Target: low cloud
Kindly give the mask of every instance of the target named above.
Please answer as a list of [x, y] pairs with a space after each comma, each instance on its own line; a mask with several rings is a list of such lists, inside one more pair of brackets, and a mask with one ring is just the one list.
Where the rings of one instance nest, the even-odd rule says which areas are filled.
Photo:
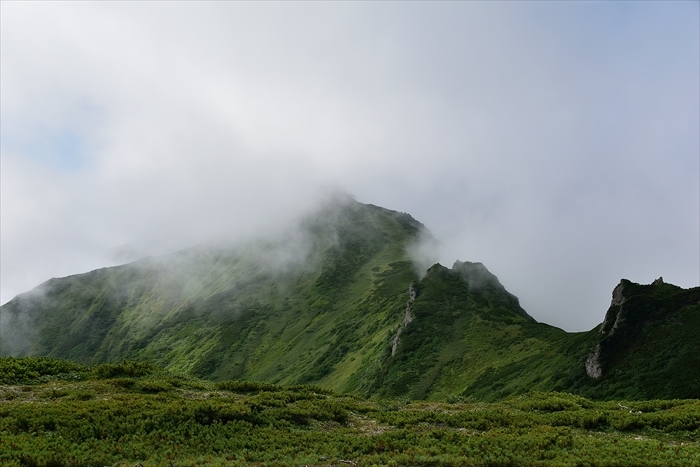
[[448, 264], [448, 268], [451, 263], [449, 263], [451, 257], [445, 244], [437, 239], [426, 229], [420, 232], [417, 240], [407, 246], [407, 253], [413, 262], [415, 270], [420, 278], [424, 277], [428, 269], [437, 263]]
[[698, 285], [698, 127], [698, 5], [692, 2], [635, 4], [579, 3], [329, 3], [10, 3], [2, 4], [1, 187], [0, 198], [1, 302], [52, 277], [77, 273], [158, 251], [170, 251], [216, 234], [236, 241], [286, 229], [289, 222], [318, 205], [329, 185], [354, 193], [359, 201], [409, 213], [428, 227], [450, 252], [414, 251], [419, 263], [435, 256], [448, 266], [456, 259], [483, 262], [534, 318], [572, 330], [590, 329], [602, 320], [614, 285], [623, 277], [646, 283], [659, 276], [685, 287]]

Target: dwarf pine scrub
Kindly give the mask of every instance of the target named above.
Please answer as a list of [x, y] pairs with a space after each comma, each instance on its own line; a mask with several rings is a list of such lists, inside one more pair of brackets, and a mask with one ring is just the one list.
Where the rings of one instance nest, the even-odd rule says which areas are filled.
[[144, 363], [126, 362], [89, 367], [67, 361], [33, 358], [0, 358], [0, 463], [4, 466], [145, 466], [270, 466], [329, 465], [532, 466], [700, 466], [700, 400], [609, 401], [599, 402], [566, 393], [530, 393], [487, 404], [454, 397], [451, 403], [369, 399], [339, 394], [314, 386], [289, 387], [248, 381], [211, 382], [167, 372]]

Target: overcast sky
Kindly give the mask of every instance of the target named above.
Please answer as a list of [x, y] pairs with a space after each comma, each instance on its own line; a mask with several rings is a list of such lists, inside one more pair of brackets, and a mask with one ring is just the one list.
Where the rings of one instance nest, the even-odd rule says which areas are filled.
[[235, 235], [248, 235], [311, 206], [324, 189], [339, 187], [364, 202], [412, 214], [446, 245], [443, 263], [449, 267], [455, 259], [483, 262], [535, 318], [571, 331], [588, 330], [602, 321], [614, 287], [622, 277], [646, 284], [658, 277], [687, 288], [700, 284], [699, 2], [306, 2], [302, 3], [150, 2], [1, 2], [1, 299], [2, 303], [52, 277], [70, 275], [113, 263], [114, 248], [142, 239], [202, 234], [226, 227]]

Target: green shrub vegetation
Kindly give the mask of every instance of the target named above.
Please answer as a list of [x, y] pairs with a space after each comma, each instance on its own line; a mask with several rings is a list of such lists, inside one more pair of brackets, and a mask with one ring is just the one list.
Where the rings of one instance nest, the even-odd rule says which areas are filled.
[[30, 357], [18, 358], [8, 357], [0, 359], [0, 384], [18, 384], [58, 378], [71, 379], [82, 379], [89, 370], [84, 365], [66, 360], [56, 359], [45, 357]]
[[[452, 398], [450, 402], [418, 402], [405, 399], [368, 400], [312, 386], [285, 386], [249, 381], [210, 382], [126, 360], [109, 368], [102, 365], [92, 367], [50, 358], [0, 358], [0, 464], [4, 466], [160, 466], [348, 466], [376, 466], [692, 466], [700, 464], [700, 400], [595, 401], [565, 392], [531, 392], [491, 403]], [[64, 378], [69, 373], [80, 378]]]

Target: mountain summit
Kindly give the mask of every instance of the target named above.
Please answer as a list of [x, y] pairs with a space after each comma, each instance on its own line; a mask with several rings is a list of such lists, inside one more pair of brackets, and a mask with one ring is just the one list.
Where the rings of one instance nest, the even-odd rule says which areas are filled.
[[87, 362], [114, 362], [125, 358], [150, 361], [170, 369], [217, 380], [244, 379], [288, 384], [313, 383], [339, 391], [374, 396], [429, 398], [466, 397], [491, 400], [531, 390], [565, 390], [596, 398], [700, 397], [700, 378], [688, 368], [700, 368], [700, 288], [686, 290], [658, 281], [648, 287], [623, 280], [616, 289], [604, 323], [587, 333], [572, 333], [535, 321], [483, 264], [457, 261], [450, 269], [437, 263], [422, 272], [411, 255], [425, 239], [435, 241], [425, 227], [409, 215], [339, 197], [281, 235], [238, 245], [204, 245], [163, 256], [49, 281], [0, 307], [0, 355], [43, 355]]

